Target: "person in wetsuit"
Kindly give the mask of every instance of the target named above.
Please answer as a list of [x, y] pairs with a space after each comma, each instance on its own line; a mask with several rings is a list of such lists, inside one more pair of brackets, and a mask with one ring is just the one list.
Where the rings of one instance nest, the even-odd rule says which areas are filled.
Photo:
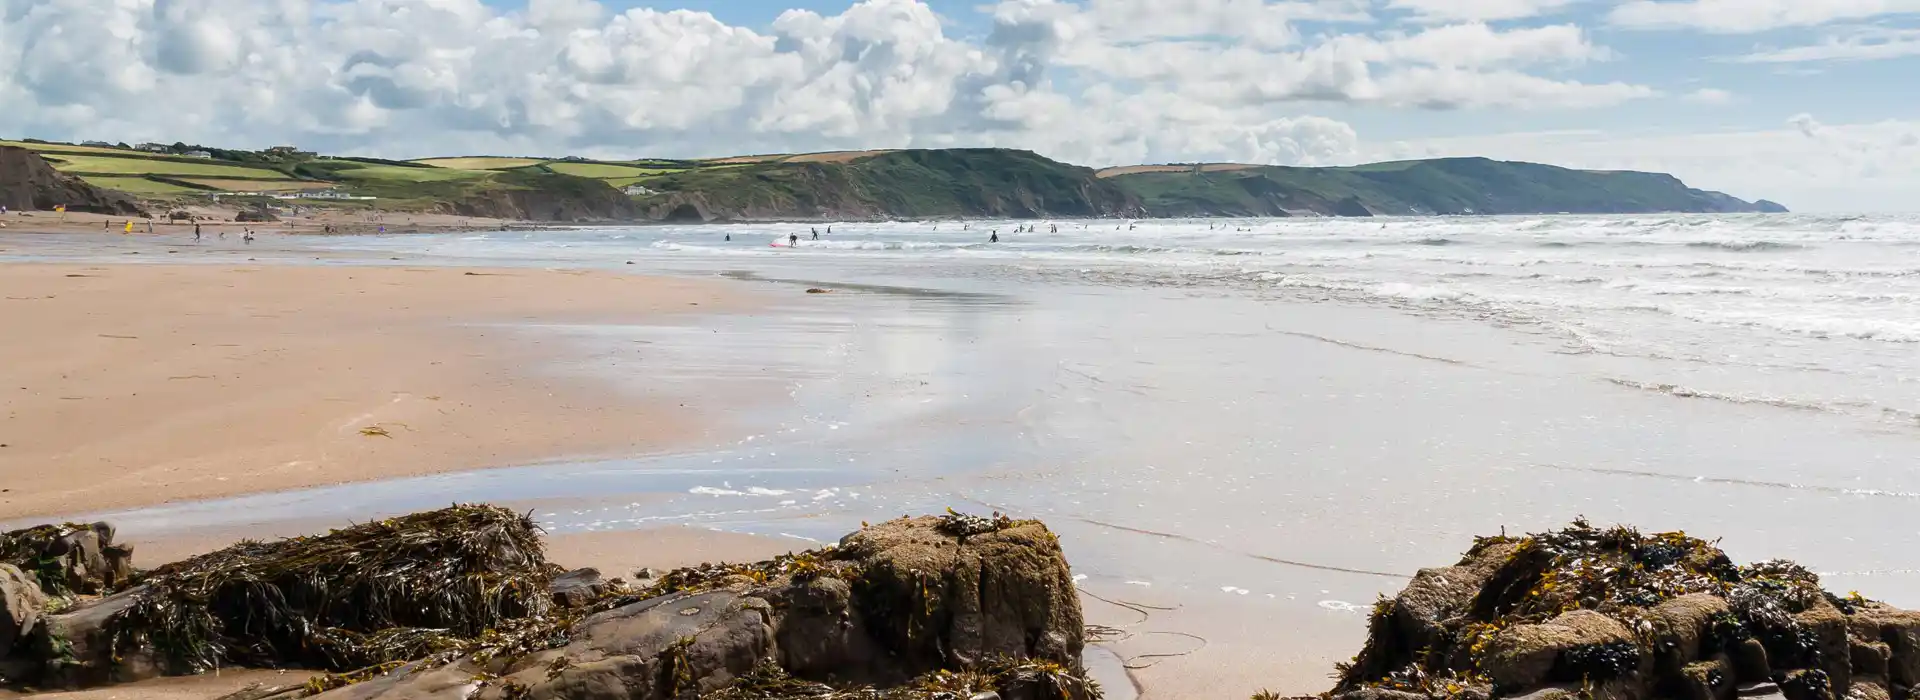
[[790, 247], [797, 247], [798, 237], [797, 233], [790, 233], [789, 239]]

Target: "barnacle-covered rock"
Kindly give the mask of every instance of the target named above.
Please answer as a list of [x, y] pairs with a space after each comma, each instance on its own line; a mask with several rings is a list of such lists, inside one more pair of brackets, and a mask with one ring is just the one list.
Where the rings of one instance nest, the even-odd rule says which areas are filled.
[[1644, 534], [1627, 527], [1599, 528], [1578, 520], [1571, 527], [1541, 534], [1479, 538], [1456, 566], [1421, 571], [1397, 596], [1382, 599], [1371, 618], [1367, 644], [1351, 663], [1338, 668], [1338, 683], [1325, 697], [1349, 700], [1386, 693], [1455, 700], [1480, 695], [1538, 700], [1565, 695], [1614, 700], [1776, 698], [1787, 700], [1906, 700], [1920, 681], [1920, 613], [1898, 610], [1853, 594], [1841, 598], [1821, 589], [1818, 576], [1791, 561], [1766, 561], [1738, 567], [1717, 546], [1681, 533]]

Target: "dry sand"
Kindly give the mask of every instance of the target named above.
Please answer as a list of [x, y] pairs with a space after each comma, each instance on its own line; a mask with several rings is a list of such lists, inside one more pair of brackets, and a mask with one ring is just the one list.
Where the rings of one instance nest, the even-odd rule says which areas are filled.
[[702, 435], [704, 421], [677, 405], [648, 401], [585, 381], [531, 372], [544, 349], [504, 328], [463, 324], [580, 318], [639, 321], [665, 313], [743, 309], [747, 301], [719, 283], [649, 278], [602, 272], [301, 266], [0, 264], [0, 393], [0, 519], [104, 510], [355, 481], [525, 463], [565, 456], [631, 453]]

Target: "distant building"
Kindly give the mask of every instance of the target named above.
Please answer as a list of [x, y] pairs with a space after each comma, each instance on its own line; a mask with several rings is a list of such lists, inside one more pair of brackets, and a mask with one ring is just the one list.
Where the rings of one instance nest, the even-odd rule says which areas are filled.
[[204, 150], [193, 150], [185, 153], [184, 155], [192, 158], [209, 159], [213, 158], [213, 154]]
[[323, 189], [302, 191], [291, 194], [276, 195], [276, 198], [283, 199], [334, 200], [372, 200], [376, 197], [368, 196], [356, 196], [338, 189]]
[[628, 195], [651, 195], [656, 193], [656, 191], [641, 185], [635, 184], [624, 187], [623, 192]]
[[140, 151], [158, 153], [165, 153], [171, 148], [167, 145], [154, 143], [142, 143], [135, 146], [135, 149]]

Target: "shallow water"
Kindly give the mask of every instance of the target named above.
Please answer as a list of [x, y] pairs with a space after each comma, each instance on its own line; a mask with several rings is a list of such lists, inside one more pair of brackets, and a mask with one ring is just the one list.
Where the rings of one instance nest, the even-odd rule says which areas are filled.
[[678, 524], [827, 541], [869, 520], [952, 507], [1042, 517], [1060, 533], [1086, 589], [1109, 597], [1156, 595], [1213, 617], [1270, 620], [1258, 630], [1162, 614], [1153, 626], [1207, 628], [1215, 645], [1259, 648], [1300, 668], [1274, 671], [1276, 691], [1317, 691], [1325, 668], [1358, 648], [1365, 604], [1421, 567], [1449, 564], [1476, 534], [1549, 528], [1579, 517], [1719, 537], [1737, 560], [1787, 556], [1828, 574], [1828, 586], [1920, 607], [1920, 569], [1902, 549], [1920, 527], [1920, 225], [1920, 221], [1903, 218], [1695, 216], [1208, 221], [1063, 223], [1060, 233], [1015, 234], [1009, 222], [836, 224], [822, 244], [775, 250], [766, 243], [806, 224], [304, 240], [369, 261], [585, 266], [734, 278], [778, 300], [766, 313], [642, 326], [518, 326], [519, 332], [570, 339], [576, 359], [534, 371], [585, 373], [693, 402], [739, 390], [777, 398], [734, 411], [735, 437], [696, 451], [365, 484], [114, 514], [124, 530], [224, 527], [266, 517], [361, 517], [478, 499], [527, 503], [556, 532]]

